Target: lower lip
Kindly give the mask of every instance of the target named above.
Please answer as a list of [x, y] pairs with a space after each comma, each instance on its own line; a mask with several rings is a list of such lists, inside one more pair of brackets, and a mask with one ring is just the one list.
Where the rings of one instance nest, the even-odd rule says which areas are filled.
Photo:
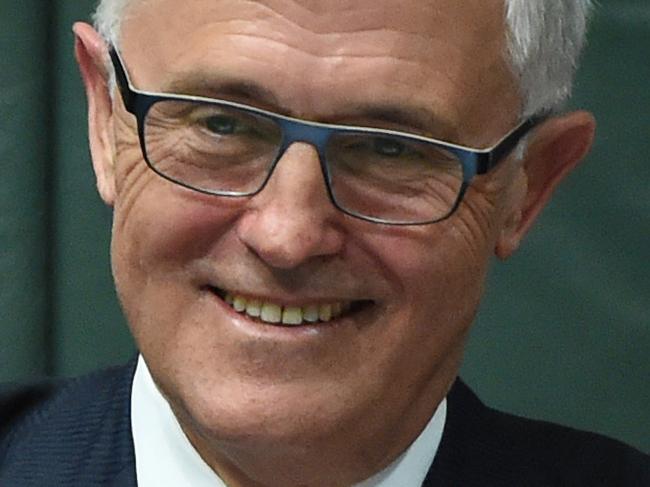
[[296, 339], [302, 337], [317, 336], [334, 333], [338, 330], [343, 329], [358, 328], [360, 324], [360, 318], [367, 314], [368, 308], [353, 313], [350, 315], [345, 315], [335, 318], [328, 322], [310, 323], [305, 323], [301, 325], [287, 325], [267, 323], [257, 319], [253, 319], [244, 313], [240, 313], [236, 311], [219, 296], [213, 289], [208, 288], [204, 290], [219, 307], [222, 312], [230, 319], [234, 326], [244, 332], [258, 336], [278, 337], [279, 338]]

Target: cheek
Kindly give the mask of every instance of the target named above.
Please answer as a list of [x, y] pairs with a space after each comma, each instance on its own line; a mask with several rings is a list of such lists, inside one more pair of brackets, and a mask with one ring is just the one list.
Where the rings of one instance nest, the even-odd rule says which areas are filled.
[[404, 304], [413, 309], [439, 309], [452, 306], [456, 300], [478, 288], [485, 274], [491, 250], [491, 239], [486, 225], [478, 225], [479, 220], [468, 212], [464, 215], [458, 214], [451, 220], [437, 224], [421, 238], [411, 239], [406, 243], [400, 239], [390, 240], [384, 243], [386, 265], [392, 269], [395, 277], [401, 284]]
[[461, 346], [474, 318], [482, 293], [492, 247], [487, 224], [478, 225], [486, 220], [482, 212], [476, 213], [467, 210], [449, 220], [424, 229], [417, 238], [384, 237], [380, 246], [384, 265], [390, 270], [392, 281], [400, 284], [389, 306], [389, 312], [397, 318], [393, 321], [401, 324], [401, 328], [393, 331], [392, 340], [398, 342], [409, 341], [400, 349], [422, 350], [422, 360], [431, 360], [434, 355], [442, 360], [446, 351]]
[[437, 245], [438, 249], [433, 249], [431, 257], [417, 266], [424, 264], [426, 271], [419, 274], [412, 282], [412, 299], [410, 305], [410, 321], [419, 325], [425, 340], [433, 341], [432, 347], [452, 348], [452, 343], [458, 344], [463, 340], [473, 321], [483, 290], [488, 258], [474, 246], [464, 245], [471, 241], [464, 238], [448, 238], [444, 244]]
[[227, 230], [231, 226], [240, 204], [233, 201], [215, 201], [214, 197], [192, 193], [159, 177], [142, 162], [140, 166], [133, 168], [123, 180], [115, 207], [112, 244], [112, 263], [115, 282], [124, 309], [131, 324], [137, 324], [139, 328], [162, 327], [165, 323], [150, 323], [156, 317], [165, 316], [165, 322], [173, 323], [180, 313], [187, 312], [189, 306], [194, 304], [197, 289], [191, 273], [194, 263], [213, 252], [229, 234]]
[[144, 175], [148, 181], [137, 186], [137, 194], [131, 195], [117, 202], [115, 210], [114, 229], [114, 254], [128, 260], [130, 264], [154, 275], [164, 272], [175, 272], [181, 270], [180, 266], [210, 253], [213, 246], [217, 245], [226, 234], [236, 216], [241, 205], [236, 202], [191, 192], [166, 181], [152, 173]]

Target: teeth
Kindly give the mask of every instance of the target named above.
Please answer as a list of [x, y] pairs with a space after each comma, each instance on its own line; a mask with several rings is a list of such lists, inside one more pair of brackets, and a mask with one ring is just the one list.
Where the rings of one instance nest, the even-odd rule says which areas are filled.
[[246, 310], [246, 305], [247, 303], [246, 299], [240, 296], [236, 296], [234, 299], [232, 306], [236, 311], [241, 312]]
[[308, 322], [313, 323], [317, 322], [319, 319], [319, 315], [318, 306], [316, 305], [311, 305], [306, 307], [305, 307], [303, 311], [303, 319]]
[[311, 323], [322, 322], [328, 322], [346, 312], [350, 309], [351, 305], [349, 302], [338, 302], [330, 304], [310, 305], [303, 307], [289, 306], [283, 307], [275, 303], [263, 302], [259, 299], [249, 298], [239, 295], [234, 295], [227, 293], [223, 300], [230, 305], [236, 311], [268, 323], [277, 324], [281, 323], [285, 325], [294, 326], [303, 324], [303, 322]]
[[297, 307], [287, 307], [283, 309], [282, 318], [282, 323], [289, 325], [300, 325], [303, 320], [303, 314], [301, 308]]
[[247, 314], [252, 317], [260, 317], [261, 315], [262, 304], [261, 301], [253, 299], [247, 302], [246, 309], [245, 308], [246, 314]]
[[332, 318], [332, 306], [328, 304], [324, 305], [319, 306], [319, 317], [321, 321], [327, 322], [331, 320]]
[[261, 314], [260, 316], [261, 320], [270, 323], [280, 323], [282, 319], [282, 308], [275, 304], [267, 303], [263, 303], [261, 310]]

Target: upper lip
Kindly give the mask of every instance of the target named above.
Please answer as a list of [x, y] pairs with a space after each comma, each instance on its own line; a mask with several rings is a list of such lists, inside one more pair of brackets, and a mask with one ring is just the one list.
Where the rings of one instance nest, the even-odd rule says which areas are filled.
[[239, 288], [228, 288], [209, 284], [208, 287], [217, 292], [223, 297], [227, 293], [233, 296], [241, 296], [250, 299], [254, 299], [265, 302], [281, 304], [287, 306], [301, 307], [311, 305], [329, 304], [338, 302], [343, 303], [350, 303], [362, 301], [374, 301], [367, 298], [345, 296], [345, 293], [337, 294], [327, 293], [320, 294], [312, 293], [299, 295], [286, 293], [273, 293], [252, 291]]

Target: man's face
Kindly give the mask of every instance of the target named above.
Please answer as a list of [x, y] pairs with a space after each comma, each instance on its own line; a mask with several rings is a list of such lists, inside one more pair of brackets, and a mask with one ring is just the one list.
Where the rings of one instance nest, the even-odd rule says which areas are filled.
[[[202, 195], [173, 184], [154, 174], [142, 160], [133, 117], [115, 101], [115, 208], [112, 252], [114, 273], [121, 300], [136, 341], [157, 383], [192, 433], [234, 450], [248, 444], [284, 445], [285, 450], [315, 447], [334, 450], [349, 442], [395, 444], [395, 454], [417, 434], [449, 387], [458, 370], [463, 345], [479, 300], [488, 262], [513, 205], [516, 165], [508, 163], [476, 179], [459, 210], [448, 220], [432, 225], [393, 228], [357, 220], [338, 212], [329, 200], [314, 148], [298, 143], [288, 149], [265, 189], [255, 197], [231, 199]], [[414, 123], [381, 109], [387, 105], [403, 107], [424, 123], [427, 135], [473, 147], [488, 147], [516, 124], [519, 102], [506, 64], [502, 1], [405, 0], [293, 1], [159, 0], [135, 5], [123, 26], [122, 54], [135, 86], [148, 91], [175, 92], [224, 98], [313, 120], [422, 132]], [[328, 323], [292, 327], [274, 326], [236, 312], [215, 293], [215, 289], [280, 305], [304, 306], [340, 303], [352, 309]]]

